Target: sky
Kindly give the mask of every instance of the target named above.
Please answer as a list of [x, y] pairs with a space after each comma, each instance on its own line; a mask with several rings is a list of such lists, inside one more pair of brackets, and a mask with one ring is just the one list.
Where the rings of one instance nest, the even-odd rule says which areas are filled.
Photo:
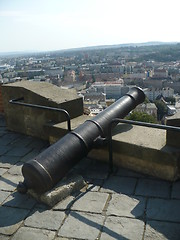
[[0, 52], [29, 51], [46, 51], [66, 49], [92, 46], [117, 44], [126, 43], [139, 43], [152, 41], [173, 42], [180, 42], [180, 0], [0, 0]]

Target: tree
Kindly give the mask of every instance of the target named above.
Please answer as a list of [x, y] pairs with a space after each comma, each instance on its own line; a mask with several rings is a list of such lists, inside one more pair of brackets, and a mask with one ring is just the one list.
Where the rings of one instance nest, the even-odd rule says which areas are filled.
[[146, 113], [142, 112], [133, 111], [130, 115], [131, 116], [126, 117], [126, 119], [131, 120], [144, 122], [153, 123], [157, 123], [156, 119], [153, 116]]
[[173, 105], [175, 104], [176, 100], [174, 97], [165, 97], [165, 101]]
[[165, 114], [166, 116], [167, 111], [167, 107], [165, 103], [160, 100], [157, 100], [154, 102], [157, 108], [158, 119], [161, 120], [162, 119]]

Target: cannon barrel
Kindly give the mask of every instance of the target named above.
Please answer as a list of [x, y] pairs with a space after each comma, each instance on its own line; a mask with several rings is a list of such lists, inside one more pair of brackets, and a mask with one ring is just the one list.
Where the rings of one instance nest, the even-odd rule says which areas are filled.
[[57, 182], [61, 180], [74, 165], [84, 157], [85, 157], [92, 148], [95, 141], [98, 137], [106, 137], [108, 132], [108, 127], [113, 118], [123, 118], [132, 110], [139, 104], [143, 102], [145, 98], [144, 92], [139, 88], [133, 86], [130, 91], [121, 98], [107, 108], [96, 116], [90, 120], [87, 120], [73, 131], [70, 132], [54, 144], [41, 153], [35, 158], [25, 163], [22, 168], [22, 173], [24, 177], [24, 184], [27, 189], [33, 189], [37, 192], [41, 193], [51, 189]]

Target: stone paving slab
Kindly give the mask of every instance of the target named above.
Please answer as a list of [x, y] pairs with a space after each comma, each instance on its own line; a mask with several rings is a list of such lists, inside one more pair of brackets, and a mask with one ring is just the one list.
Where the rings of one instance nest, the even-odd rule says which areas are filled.
[[29, 210], [14, 208], [7, 207], [1, 206], [0, 209], [0, 233], [6, 235], [10, 235], [14, 233], [15, 233], [22, 223], [25, 217], [28, 215], [29, 211]]
[[23, 162], [26, 162], [32, 159], [37, 156], [40, 152], [39, 150], [35, 149], [34, 149], [20, 159], [22, 163]]
[[0, 146], [6, 146], [19, 138], [21, 136], [18, 134], [12, 133], [8, 133], [4, 135], [3, 135], [0, 140]]
[[32, 198], [26, 194], [21, 194], [17, 192], [13, 192], [6, 200], [3, 204], [3, 205], [11, 207], [21, 208], [26, 209], [32, 209], [36, 203], [36, 201]]
[[[143, 239], [141, 240], [158, 239], [179, 240], [180, 218], [180, 181], [172, 183], [158, 180], [157, 179], [122, 168], [116, 169], [112, 176], [108, 176], [108, 164], [96, 161], [89, 158], [84, 159], [73, 169], [83, 175], [84, 179], [88, 181], [88, 186], [82, 191], [68, 197], [51, 209], [44, 205], [37, 202], [26, 194], [22, 195], [15, 191], [18, 183], [23, 180], [21, 171], [21, 167], [23, 163], [35, 157], [48, 146], [47, 142], [33, 138], [25, 136], [7, 131], [4, 126], [0, 128], [0, 146], [3, 154], [0, 157], [0, 198], [0, 240], [29, 240], [34, 239], [46, 240], [99, 239]], [[31, 149], [27, 154], [26, 151], [18, 157], [14, 155], [8, 156], [8, 151], [17, 152], [21, 149]]]
[[5, 156], [1, 156], [0, 159], [0, 167], [3, 168], [10, 168], [15, 164], [20, 161], [20, 157], [11, 156], [3, 155]]
[[13, 148], [5, 154], [8, 156], [23, 157], [24, 156], [32, 150], [32, 148], [27, 148], [29, 147], [20, 146], [22, 147], [17, 147]]
[[160, 240], [179, 240], [180, 238], [180, 224], [174, 223], [165, 222], [155, 221], [148, 221], [146, 227], [145, 235], [144, 240], [153, 240], [151, 239]]
[[123, 177], [128, 177], [143, 178], [145, 175], [141, 173], [140, 173], [127, 169], [121, 167], [121, 169], [120, 167], [115, 175]]
[[7, 173], [7, 169], [3, 168], [0, 168], [0, 176], [2, 176], [6, 171]]
[[169, 198], [170, 196], [170, 183], [166, 181], [162, 181], [149, 179], [139, 179], [138, 182], [135, 193], [136, 195], [147, 196], [156, 197]]
[[100, 191], [102, 192], [113, 193], [118, 193], [127, 194], [129, 195], [134, 193], [137, 180], [136, 178], [120, 177], [116, 176], [112, 176], [108, 179], [107, 179], [103, 185], [103, 186]]
[[0, 204], [2, 204], [5, 200], [6, 199], [7, 199], [10, 194], [10, 192], [2, 191], [0, 189]]
[[70, 196], [68, 197], [62, 201], [57, 204], [55, 204], [57, 205], [52, 208], [55, 210], [65, 210], [70, 209], [73, 203], [74, 203], [75, 197], [76, 196]]
[[74, 210], [89, 212], [96, 213], [102, 213], [103, 210], [108, 199], [108, 197], [109, 195], [105, 193], [93, 192], [86, 192], [88, 193], [83, 193], [80, 195], [79, 195], [77, 199], [73, 205], [71, 209]]
[[9, 240], [11, 238], [9, 236], [1, 235], [0, 233], [0, 240]]
[[17, 162], [16, 164], [11, 167], [8, 171], [8, 173], [12, 174], [13, 175], [22, 175], [22, 168], [23, 162]]
[[55, 236], [55, 232], [46, 230], [32, 228], [26, 227], [21, 227], [15, 234], [11, 240], [53, 240]]
[[17, 175], [12, 175], [8, 173], [4, 173], [6, 174], [2, 174], [4, 175], [0, 177], [0, 189], [3, 190], [8, 191], [12, 191], [12, 192], [17, 188], [17, 184], [21, 181], [23, 181], [23, 176]]
[[99, 236], [101, 228], [102, 228], [104, 220], [104, 216], [97, 214], [83, 213], [75, 212], [71, 212], [68, 216], [63, 225], [60, 229], [58, 233], [58, 236], [62, 236], [63, 237], [80, 239], [95, 240]]
[[0, 146], [0, 156], [4, 155], [6, 153], [11, 149], [12, 149], [12, 147], [8, 145], [6, 146]]
[[171, 197], [176, 199], [180, 199], [180, 180], [176, 182], [173, 184], [172, 190], [172, 194]]
[[149, 199], [147, 205], [147, 218], [150, 219], [166, 221], [179, 222], [180, 224], [180, 200], [174, 200], [156, 199]]
[[138, 218], [143, 217], [145, 209], [145, 198], [141, 197], [134, 198], [126, 195], [120, 194], [122, 195], [117, 194], [113, 194], [112, 197], [112, 198], [109, 203], [109, 205], [107, 209], [107, 215], [112, 215], [125, 217]]
[[110, 240], [114, 239], [123, 240], [142, 240], [144, 229], [144, 222], [136, 219], [125, 218], [117, 217], [108, 217], [105, 222], [105, 224], [102, 230], [101, 238], [99, 239], [106, 240]]
[[39, 211], [37, 208], [24, 222], [25, 226], [37, 228], [49, 230], [58, 230], [60, 227], [65, 217], [65, 213], [64, 212], [56, 211], [52, 211], [48, 210], [44, 211], [43, 210]]

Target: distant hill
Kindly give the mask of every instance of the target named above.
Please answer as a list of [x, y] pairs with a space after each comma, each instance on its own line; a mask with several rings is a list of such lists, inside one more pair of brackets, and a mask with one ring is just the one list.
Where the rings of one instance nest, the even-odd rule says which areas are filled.
[[173, 45], [179, 43], [177, 42], [166, 42], [150, 41], [152, 42], [138, 43], [127, 43], [121, 44], [107, 45], [91, 46], [79, 48], [74, 48], [62, 50], [58, 50], [61, 51], [76, 51], [89, 50], [108, 49], [113, 48], [130, 47], [135, 47], [150, 46], [167, 45]]
[[167, 45], [174, 45], [178, 43], [179, 42], [166, 42], [150, 41], [152, 42], [136, 43], [126, 43], [122, 44], [106, 45], [92, 46], [77, 48], [63, 49], [59, 50], [45, 51], [36, 51], [38, 52], [32, 51], [24, 51], [6, 52], [0, 52], [0, 56], [4, 57], [19, 56], [34, 54], [36, 54], [48, 52], [64, 52], [81, 51], [94, 50], [109, 49], [113, 48], [130, 47], [137, 47], [150, 46]]

